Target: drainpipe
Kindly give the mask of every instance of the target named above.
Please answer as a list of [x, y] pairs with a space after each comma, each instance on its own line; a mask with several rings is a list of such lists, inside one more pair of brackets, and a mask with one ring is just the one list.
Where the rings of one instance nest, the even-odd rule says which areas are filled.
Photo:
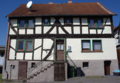
[[[7, 80], [8, 78], [8, 72], [6, 70], [6, 59], [7, 51], [7, 47], [8, 43], [7, 45], [8, 40], [8, 36], [9, 26], [9, 22], [8, 20], [8, 26], [7, 30], [6, 43], [5, 49], [4, 62], [4, 71], [5, 71], [7, 75]], [[7, 19], [9, 20], [9, 17]]]

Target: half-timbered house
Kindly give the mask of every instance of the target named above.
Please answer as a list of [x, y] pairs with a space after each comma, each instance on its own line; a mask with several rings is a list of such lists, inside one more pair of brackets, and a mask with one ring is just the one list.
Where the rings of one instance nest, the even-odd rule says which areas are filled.
[[116, 14], [109, 10], [99, 2], [85, 3], [72, 3], [72, 1], [68, 1], [68, 3], [58, 4], [53, 4], [52, 2], [48, 4], [33, 4], [30, 10], [26, 8], [26, 4], [21, 5], [11, 13], [7, 15], [8, 21], [8, 31], [6, 47], [6, 52], [4, 66], [3, 79], [7, 78], [10, 79], [23, 79], [29, 82], [45, 82], [62, 81], [67, 80], [68, 77], [83, 76], [96, 76], [113, 75], [113, 70], [118, 69], [118, 65], [116, 49], [115, 40], [113, 30], [113, 21], [112, 16]]

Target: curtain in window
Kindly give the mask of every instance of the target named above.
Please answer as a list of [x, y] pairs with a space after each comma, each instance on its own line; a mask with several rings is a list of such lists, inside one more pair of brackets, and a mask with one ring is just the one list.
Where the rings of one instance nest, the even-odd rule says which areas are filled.
[[101, 46], [100, 42], [94, 42], [93, 45], [94, 50], [101, 50]]
[[27, 42], [27, 50], [32, 50], [32, 42]]
[[83, 49], [89, 49], [90, 48], [90, 44], [89, 43], [91, 42], [87, 41], [83, 41]]

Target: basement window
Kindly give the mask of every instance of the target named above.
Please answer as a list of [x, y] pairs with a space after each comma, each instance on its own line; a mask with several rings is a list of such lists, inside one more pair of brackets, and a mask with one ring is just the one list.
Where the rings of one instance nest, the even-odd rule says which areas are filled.
[[31, 63], [31, 68], [35, 67], [35, 63]]
[[83, 68], [88, 68], [88, 62], [83, 62]]
[[13, 65], [13, 69], [15, 69], [15, 65]]

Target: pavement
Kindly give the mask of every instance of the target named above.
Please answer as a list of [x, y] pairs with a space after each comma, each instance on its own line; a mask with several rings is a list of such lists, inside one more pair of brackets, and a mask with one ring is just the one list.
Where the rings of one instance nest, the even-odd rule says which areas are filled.
[[[48, 82], [51, 83], [120, 83], [120, 76], [85, 76], [83, 77], [78, 77], [70, 78], [66, 81], [52, 82]], [[27, 82], [17, 81], [5, 81], [3, 82], [1, 83], [25, 83]], [[46, 82], [41, 82], [44, 83]]]

